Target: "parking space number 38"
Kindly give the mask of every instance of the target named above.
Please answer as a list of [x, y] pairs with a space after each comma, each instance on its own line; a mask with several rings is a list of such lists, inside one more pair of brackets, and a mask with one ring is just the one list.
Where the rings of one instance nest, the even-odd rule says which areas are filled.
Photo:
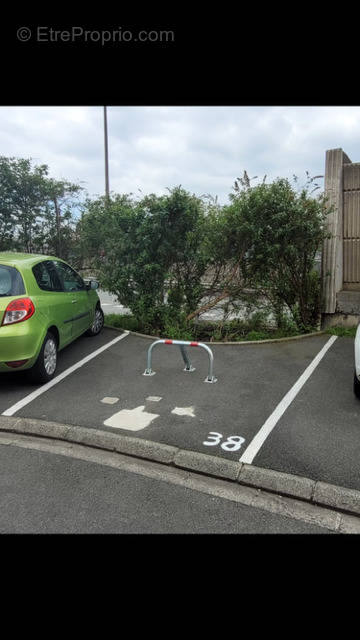
[[[230, 451], [237, 451], [245, 441], [243, 437], [235, 435], [234, 436], [230, 436], [220, 445], [223, 450]], [[202, 443], [207, 446], [215, 446], [219, 444], [223, 438], [223, 434], [216, 432], [210, 432], [207, 438], [207, 440]]]

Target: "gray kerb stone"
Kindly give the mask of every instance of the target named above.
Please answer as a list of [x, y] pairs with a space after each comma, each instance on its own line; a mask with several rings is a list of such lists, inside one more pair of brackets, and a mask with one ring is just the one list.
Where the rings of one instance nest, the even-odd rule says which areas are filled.
[[5, 431], [14, 430], [15, 430], [15, 427], [16, 423], [20, 421], [20, 418], [16, 417], [14, 417], [4, 416], [0, 415], [0, 429]]
[[106, 432], [94, 429], [90, 429], [73, 425], [68, 432], [68, 438], [71, 442], [99, 448], [111, 451], [116, 451], [116, 447], [118, 442], [118, 435], [110, 432]]
[[355, 513], [360, 515], [360, 493], [359, 491], [325, 483], [320, 481], [316, 483], [313, 497], [313, 501], [319, 504], [326, 505], [338, 509]]
[[174, 462], [175, 466], [199, 472], [226, 479], [236, 480], [239, 474], [242, 464], [240, 463], [192, 451], [185, 450], [181, 450], [175, 455]]
[[135, 438], [126, 436], [118, 436], [119, 440], [116, 449], [117, 452], [144, 458], [165, 464], [170, 464], [174, 461], [175, 456], [179, 449], [172, 446], [154, 442], [139, 438]]
[[70, 427], [59, 423], [25, 418], [17, 418], [2, 416], [0, 418], [0, 429], [13, 431], [17, 433], [23, 433], [58, 439], [67, 439], [68, 434]]
[[350, 515], [342, 514], [341, 519], [340, 525], [338, 531], [341, 533], [360, 534], [360, 518]]
[[238, 480], [239, 483], [256, 487], [308, 500], [310, 500], [315, 486], [315, 481], [302, 477], [259, 467], [247, 464], [243, 464]]

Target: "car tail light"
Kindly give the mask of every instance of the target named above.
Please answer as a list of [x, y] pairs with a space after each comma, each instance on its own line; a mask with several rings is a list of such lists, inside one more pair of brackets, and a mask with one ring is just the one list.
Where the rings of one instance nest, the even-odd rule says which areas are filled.
[[23, 360], [6, 362], [6, 365], [12, 368], [16, 368], [21, 366], [27, 362], [28, 362], [28, 359]]
[[30, 318], [35, 312], [35, 308], [33, 303], [30, 298], [19, 298], [12, 301], [6, 308], [2, 322], [2, 325], [7, 325], [22, 322]]

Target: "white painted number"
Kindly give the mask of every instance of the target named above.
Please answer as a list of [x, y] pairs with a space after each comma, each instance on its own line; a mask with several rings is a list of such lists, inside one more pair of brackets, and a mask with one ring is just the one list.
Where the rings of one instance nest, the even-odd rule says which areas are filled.
[[[221, 445], [221, 449], [228, 451], [237, 451], [245, 441], [244, 437], [233, 435], [235, 436], [229, 436]], [[218, 445], [223, 437], [221, 433], [214, 432], [210, 432], [208, 436], [208, 441], [204, 441], [203, 444], [207, 446], [214, 446]]]
[[209, 446], [213, 446], [218, 445], [223, 436], [222, 435], [222, 434], [215, 432], [210, 432], [208, 437], [209, 441], [211, 439], [215, 440], [214, 442], [210, 442], [204, 441], [203, 444]]
[[221, 448], [225, 450], [232, 451], [237, 451], [241, 446], [245, 440], [243, 437], [237, 436], [231, 436], [225, 441], [226, 442], [221, 444]]

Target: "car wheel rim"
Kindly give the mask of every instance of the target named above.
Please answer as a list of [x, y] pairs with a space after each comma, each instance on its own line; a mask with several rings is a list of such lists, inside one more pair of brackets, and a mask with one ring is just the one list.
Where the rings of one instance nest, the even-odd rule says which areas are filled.
[[44, 351], [44, 366], [46, 371], [48, 375], [52, 375], [56, 368], [57, 358], [57, 354], [56, 345], [54, 340], [50, 339], [46, 343]]
[[103, 322], [103, 318], [102, 313], [99, 309], [97, 309], [95, 314], [95, 318], [93, 323], [92, 328], [93, 333], [97, 333], [101, 330]]

